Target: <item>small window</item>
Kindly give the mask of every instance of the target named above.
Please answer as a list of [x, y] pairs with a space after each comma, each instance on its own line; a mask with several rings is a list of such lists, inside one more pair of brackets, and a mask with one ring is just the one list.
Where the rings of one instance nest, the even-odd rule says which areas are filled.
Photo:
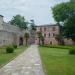
[[44, 31], [46, 31], [46, 27], [45, 26]]
[[55, 27], [53, 27], [53, 31], [55, 31]]
[[55, 35], [55, 33], [53, 33], [53, 38]]
[[50, 34], [49, 32], [49, 36], [50, 38]]
[[46, 37], [46, 34], [44, 34], [44, 37]]
[[2, 44], [2, 41], [0, 39], [0, 44]]
[[42, 31], [42, 28], [40, 28], [40, 31]]
[[3, 40], [3, 43], [5, 43], [5, 40]]

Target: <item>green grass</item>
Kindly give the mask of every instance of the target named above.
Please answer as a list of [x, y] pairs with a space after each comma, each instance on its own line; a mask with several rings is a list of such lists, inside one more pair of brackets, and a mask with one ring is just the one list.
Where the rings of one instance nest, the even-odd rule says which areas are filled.
[[53, 48], [43, 47], [39, 47], [39, 49], [41, 57], [44, 67], [46, 70], [48, 74], [49, 75], [75, 75], [75, 55], [69, 55], [69, 53], [68, 49], [63, 49]]
[[0, 68], [12, 60], [21, 53], [25, 50], [26, 50], [27, 47], [21, 46], [22, 47], [18, 47], [17, 50], [16, 48], [14, 53], [6, 53], [5, 48], [0, 48]]

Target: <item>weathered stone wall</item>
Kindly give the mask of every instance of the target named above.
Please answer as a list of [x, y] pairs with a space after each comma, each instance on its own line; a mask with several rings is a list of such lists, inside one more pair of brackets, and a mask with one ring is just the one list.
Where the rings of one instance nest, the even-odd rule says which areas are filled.
[[7, 45], [15, 44], [19, 45], [20, 40], [19, 42], [20, 38], [21, 36], [24, 40], [24, 34], [26, 31], [25, 30], [18, 27], [10, 24], [11, 23], [5, 23], [3, 20], [3, 16], [0, 15], [0, 46]]

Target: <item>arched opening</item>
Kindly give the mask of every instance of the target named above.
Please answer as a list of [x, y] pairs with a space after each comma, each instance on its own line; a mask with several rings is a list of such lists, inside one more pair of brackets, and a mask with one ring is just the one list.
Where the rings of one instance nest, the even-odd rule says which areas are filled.
[[20, 37], [19, 40], [19, 45], [23, 45], [23, 37]]

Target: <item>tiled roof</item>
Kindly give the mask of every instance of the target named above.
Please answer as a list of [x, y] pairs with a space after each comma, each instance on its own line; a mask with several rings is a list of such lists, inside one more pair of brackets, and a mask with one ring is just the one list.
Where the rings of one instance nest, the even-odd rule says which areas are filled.
[[40, 25], [36, 27], [48, 27], [55, 26], [59, 26], [56, 24], [47, 24], [43, 25]]

